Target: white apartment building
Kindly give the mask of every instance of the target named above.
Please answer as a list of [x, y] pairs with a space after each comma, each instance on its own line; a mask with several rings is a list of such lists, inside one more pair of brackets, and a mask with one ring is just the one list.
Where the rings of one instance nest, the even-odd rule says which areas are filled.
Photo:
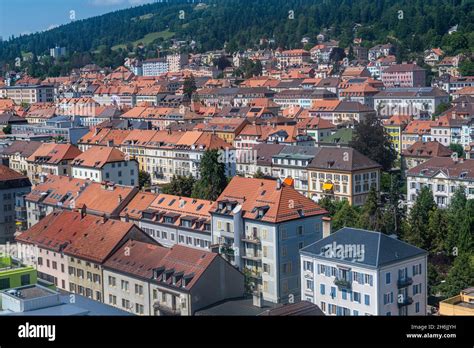
[[166, 56], [166, 61], [168, 65], [168, 68], [169, 72], [179, 72], [184, 66], [188, 64], [188, 54], [177, 53], [175, 54], [171, 54]]
[[156, 58], [152, 59], [148, 59], [144, 61], [143, 60], [142, 66], [143, 76], [158, 76], [166, 73], [170, 71], [169, 66], [169, 64], [166, 58]]
[[138, 174], [139, 170], [137, 161], [128, 159], [124, 153], [114, 147], [95, 146], [90, 148], [80, 155], [76, 157], [72, 163], [72, 177], [82, 179], [88, 179], [99, 183], [105, 181], [113, 182], [119, 185], [134, 186], [138, 186]]
[[280, 184], [279, 181], [238, 177], [234, 177], [218, 199], [214, 206], [210, 211], [212, 218], [212, 250], [217, 249], [223, 256], [251, 278], [254, 291], [260, 292], [264, 300], [276, 303], [285, 303], [299, 298], [300, 290], [299, 250], [321, 238], [323, 227], [323, 217], [327, 212], [312, 201], [299, 193], [292, 187]]
[[468, 159], [459, 159], [448, 157], [433, 157], [425, 162], [407, 171], [407, 202], [409, 207], [413, 205], [422, 187], [426, 186], [432, 191], [435, 202], [441, 207], [447, 207], [450, 203], [453, 194], [460, 188], [464, 188], [468, 199], [474, 199], [474, 160]]
[[355, 316], [372, 315], [387, 316], [426, 315], [427, 307], [427, 252], [383, 233], [346, 227], [300, 250], [301, 260], [301, 299], [311, 302], [319, 306], [326, 315], [348, 315]]

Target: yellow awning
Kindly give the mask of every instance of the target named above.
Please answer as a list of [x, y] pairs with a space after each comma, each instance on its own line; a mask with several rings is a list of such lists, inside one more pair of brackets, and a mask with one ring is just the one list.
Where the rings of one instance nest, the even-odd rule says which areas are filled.
[[329, 191], [333, 189], [333, 184], [331, 183], [324, 183], [323, 186], [323, 190], [325, 191]]

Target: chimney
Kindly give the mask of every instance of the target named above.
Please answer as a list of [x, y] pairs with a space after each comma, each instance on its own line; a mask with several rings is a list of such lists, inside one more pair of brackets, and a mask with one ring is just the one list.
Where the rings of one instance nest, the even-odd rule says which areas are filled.
[[123, 199], [120, 193], [118, 197], [118, 202], [119, 204], [122, 203]]
[[331, 233], [332, 224], [332, 220], [330, 217], [326, 216], [325, 215], [322, 219], [323, 223], [322, 222], [323, 228], [323, 236], [321, 237], [325, 238], [328, 237]]
[[86, 208], [87, 210], [85, 203], [81, 208], [80, 210], [81, 218], [82, 219], [87, 215]]
[[105, 224], [108, 220], [108, 219], [105, 214], [102, 216], [102, 223]]
[[262, 301], [263, 303], [262, 297], [263, 297], [261, 292], [258, 291], [253, 293], [253, 306], [255, 306], [259, 308], [262, 308]]

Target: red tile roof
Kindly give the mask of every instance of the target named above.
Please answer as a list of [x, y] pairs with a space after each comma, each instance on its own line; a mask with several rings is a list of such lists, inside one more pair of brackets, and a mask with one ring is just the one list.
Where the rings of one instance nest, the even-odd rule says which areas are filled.
[[87, 167], [92, 168], [102, 168], [107, 164], [117, 162], [126, 161], [126, 155], [121, 151], [113, 147], [93, 146], [80, 155], [76, 157], [72, 163], [73, 166]]
[[63, 161], [72, 160], [78, 156], [83, 153], [75, 145], [68, 144], [43, 143], [31, 156], [27, 158], [28, 162], [39, 162], [43, 164], [58, 164]]
[[453, 151], [440, 143], [436, 141], [426, 142], [418, 141], [413, 144], [407, 149], [405, 149], [402, 153], [403, 156], [412, 157], [450, 157]]
[[[273, 223], [278, 223], [295, 219], [305, 216], [323, 215], [327, 213], [323, 208], [291, 187], [283, 185], [277, 190], [277, 181], [272, 180], [260, 179], [238, 177], [234, 177], [219, 197], [210, 212], [232, 214], [224, 208], [219, 210], [219, 202], [235, 202], [242, 205], [242, 217], [250, 219], [258, 219], [262, 221]], [[256, 208], [262, 208], [266, 210], [265, 214], [260, 218], [256, 217], [258, 213]]]
[[82, 217], [80, 212], [64, 211], [56, 211], [48, 215], [22, 234], [15, 238], [19, 242], [33, 244], [39, 247], [59, 252], [63, 251], [65, 254], [98, 263], [103, 263], [110, 254], [135, 226], [131, 223], [104, 219], [100, 217], [87, 214]]
[[0, 182], [3, 181], [15, 180], [22, 179], [27, 179], [27, 177], [15, 171], [4, 165], [1, 165], [0, 163]]
[[[131, 240], [129, 240], [108, 259], [104, 265], [106, 268], [132, 274], [141, 278], [150, 279], [158, 283], [163, 283], [168, 286], [175, 287], [180, 289], [189, 290], [193, 287], [215, 259], [219, 256], [215, 253], [191, 248], [179, 245], [175, 245], [170, 249], [157, 245]], [[153, 269], [160, 270], [158, 278], [154, 279]], [[182, 286], [183, 276], [189, 280], [186, 286]], [[176, 283], [173, 285], [173, 275], [178, 275]], [[169, 275], [166, 281], [163, 281], [163, 276], [166, 272]]]

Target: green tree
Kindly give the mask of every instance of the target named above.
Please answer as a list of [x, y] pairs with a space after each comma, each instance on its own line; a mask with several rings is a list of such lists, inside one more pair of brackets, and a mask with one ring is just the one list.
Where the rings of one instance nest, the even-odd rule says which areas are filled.
[[393, 148], [388, 134], [382, 124], [380, 120], [375, 114], [371, 114], [355, 126], [353, 139], [348, 146], [352, 147], [376, 162], [382, 165], [383, 169], [387, 171], [391, 169], [393, 164], [397, 157], [397, 153]]
[[162, 193], [168, 194], [187, 197], [191, 197], [193, 188], [196, 182], [196, 181], [192, 175], [187, 176], [173, 175], [172, 179], [171, 179], [170, 183], [166, 184], [162, 187]]
[[464, 60], [459, 64], [459, 71], [462, 76], [473, 76], [474, 74], [474, 62], [472, 58], [468, 58]]
[[474, 255], [467, 253], [462, 253], [455, 258], [453, 265], [449, 271], [445, 282], [441, 284], [438, 288], [442, 293], [446, 297], [451, 297], [459, 294], [461, 290], [471, 287], [474, 283]]
[[183, 85], [183, 93], [190, 99], [191, 99], [193, 94], [197, 89], [195, 79], [193, 75], [191, 73], [191, 75], [185, 78]]
[[354, 207], [355, 206], [350, 205], [348, 201], [344, 200], [341, 203], [333, 217], [332, 222], [332, 231], [336, 231], [344, 227], [359, 227], [359, 213], [358, 208]]
[[449, 146], [450, 149], [454, 152], [456, 152], [459, 158], [463, 158], [465, 154], [463, 147], [461, 144], [451, 143]]
[[12, 130], [12, 129], [11, 125], [6, 125], [8, 126], [3, 127], [3, 133], [6, 134], [11, 134]]
[[225, 163], [220, 160], [220, 156], [218, 150], [207, 150], [201, 158], [200, 167], [200, 179], [194, 184], [192, 195], [194, 198], [198, 198], [210, 200], [216, 200], [225, 188], [228, 182], [225, 171]]
[[432, 250], [431, 241], [427, 233], [427, 228], [429, 221], [430, 211], [437, 209], [431, 190], [425, 186], [421, 190], [409, 214], [407, 223], [408, 223], [407, 227], [404, 232], [404, 238], [408, 243], [427, 250]]
[[461, 186], [454, 193], [451, 199], [450, 204], [447, 210], [448, 218], [448, 231], [445, 239], [445, 244], [446, 252], [450, 255], [456, 254], [463, 250], [467, 251], [471, 249], [474, 230], [473, 218], [474, 210], [474, 200], [467, 200], [465, 189], [465, 187]]
[[151, 177], [149, 173], [145, 171], [140, 170], [138, 174], [139, 184], [139, 188], [141, 189], [144, 187], [149, 187], [151, 184]]
[[262, 179], [266, 178], [265, 174], [262, 172], [260, 168], [259, 167], [255, 173], [254, 172], [253, 178]]
[[358, 224], [359, 228], [375, 231], [381, 231], [383, 226], [383, 217], [381, 209], [379, 207], [379, 201], [377, 192], [375, 187], [371, 187], [366, 201], [362, 207], [360, 217], [359, 215]]

